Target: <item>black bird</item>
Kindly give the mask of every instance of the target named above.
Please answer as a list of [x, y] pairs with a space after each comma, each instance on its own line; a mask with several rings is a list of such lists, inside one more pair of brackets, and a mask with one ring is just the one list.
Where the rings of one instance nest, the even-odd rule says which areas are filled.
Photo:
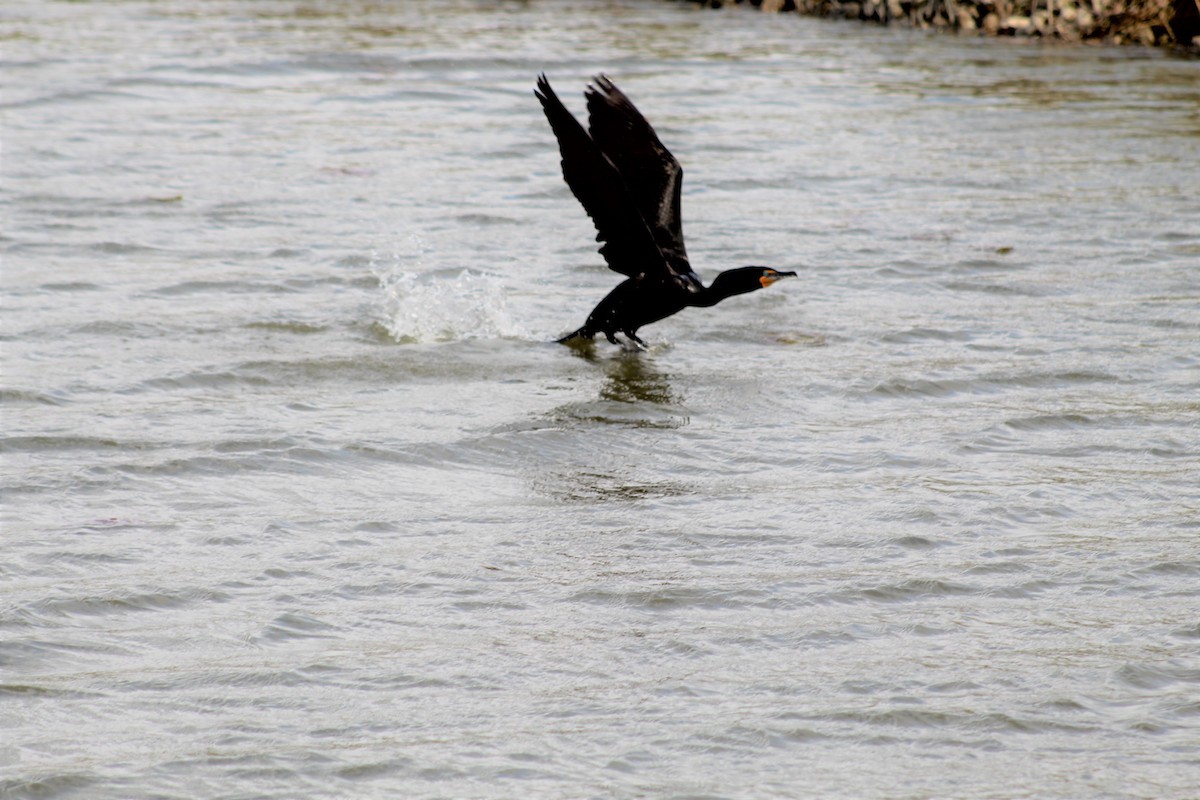
[[710, 307], [731, 296], [756, 291], [795, 273], [755, 265], [720, 272], [706, 288], [687, 260], [681, 227], [680, 203], [683, 172], [678, 162], [663, 145], [644, 116], [606, 76], [596, 76], [585, 92], [591, 135], [562, 104], [543, 74], [538, 77], [536, 93], [559, 144], [565, 181], [594, 222], [601, 252], [610, 268], [628, 277], [597, 305], [581, 328], [557, 341], [590, 340], [599, 332], [616, 345], [618, 332], [644, 348], [646, 344], [636, 334], [641, 326], [666, 318], [688, 307]]

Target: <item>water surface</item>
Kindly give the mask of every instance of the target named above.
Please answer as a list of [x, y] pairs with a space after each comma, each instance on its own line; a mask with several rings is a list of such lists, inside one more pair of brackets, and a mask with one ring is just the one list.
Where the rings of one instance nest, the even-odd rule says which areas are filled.
[[[1200, 348], [1199, 63], [1161, 52], [992, 41], [661, 2], [162, 2], [14, 3], [3, 12], [3, 546], [0, 562], [0, 793], [15, 797], [1193, 797], [1200, 782]], [[604, 70], [641, 106], [685, 167], [684, 210], [690, 257], [702, 275], [749, 262], [800, 270], [800, 279], [642, 329], [649, 353], [577, 352], [546, 342], [576, 327], [616, 280], [595, 252], [590, 223], [561, 180], [554, 142], [531, 90], [543, 70], [578, 114], [587, 77]]]

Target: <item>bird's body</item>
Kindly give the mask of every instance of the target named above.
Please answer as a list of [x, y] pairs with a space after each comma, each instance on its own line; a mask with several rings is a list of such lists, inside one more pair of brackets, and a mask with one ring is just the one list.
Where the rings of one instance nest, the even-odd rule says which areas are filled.
[[706, 288], [688, 261], [682, 235], [680, 211], [682, 169], [642, 115], [616, 86], [602, 75], [585, 92], [589, 114], [589, 133], [565, 107], [542, 75], [536, 92], [560, 147], [564, 178], [595, 224], [601, 253], [611, 269], [628, 277], [598, 304], [582, 327], [560, 340], [590, 339], [600, 332], [613, 344], [618, 332], [640, 345], [644, 344], [637, 334], [638, 328], [672, 315], [689, 306], [709, 307], [728, 297], [766, 287], [780, 278], [796, 274], [758, 266], [737, 268], [723, 272]]

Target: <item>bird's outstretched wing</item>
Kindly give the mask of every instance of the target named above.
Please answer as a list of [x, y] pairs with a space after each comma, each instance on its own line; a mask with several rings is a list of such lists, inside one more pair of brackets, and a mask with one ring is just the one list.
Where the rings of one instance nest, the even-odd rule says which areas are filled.
[[539, 75], [536, 93], [559, 144], [565, 181], [592, 219], [597, 229], [597, 241], [603, 242], [600, 251], [610, 268], [632, 278], [643, 274], [674, 278], [674, 273], [660, 249], [652, 232], [617, 168], [555, 94], [544, 75]]
[[598, 75], [586, 91], [591, 136], [604, 154], [618, 169], [640, 213], [650, 228], [661, 251], [674, 271], [679, 274], [692, 272], [685, 250], [680, 212], [683, 171], [679, 163], [659, 139], [651, 125], [625, 95], [605, 75]]

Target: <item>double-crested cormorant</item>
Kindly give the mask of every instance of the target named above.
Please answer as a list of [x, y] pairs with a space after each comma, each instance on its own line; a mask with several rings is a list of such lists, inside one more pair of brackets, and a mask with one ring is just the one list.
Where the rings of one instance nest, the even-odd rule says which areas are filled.
[[600, 251], [611, 269], [628, 277], [598, 304], [582, 327], [559, 340], [592, 339], [599, 332], [616, 345], [618, 332], [644, 348], [645, 344], [635, 333], [641, 326], [666, 318], [689, 306], [710, 307], [731, 296], [755, 291], [796, 273], [759, 266], [748, 266], [722, 272], [706, 288], [687, 260], [681, 228], [680, 203], [683, 172], [678, 162], [663, 145], [646, 119], [608, 77], [598, 75], [585, 91], [591, 135], [562, 104], [543, 74], [538, 77], [536, 93], [560, 146], [564, 179], [596, 225]]

